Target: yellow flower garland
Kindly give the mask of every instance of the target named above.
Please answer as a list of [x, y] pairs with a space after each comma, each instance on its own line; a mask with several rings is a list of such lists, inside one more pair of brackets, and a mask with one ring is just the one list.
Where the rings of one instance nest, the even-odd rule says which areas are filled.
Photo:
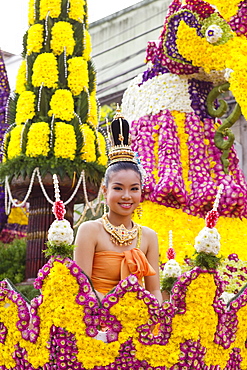
[[34, 117], [35, 113], [35, 94], [31, 91], [25, 91], [20, 94], [20, 95], [17, 102], [16, 115], [16, 123], [18, 124], [25, 123], [28, 119], [32, 119]]
[[84, 36], [83, 45], [84, 46], [83, 53], [83, 58], [87, 61], [91, 60], [90, 59], [91, 54], [92, 50], [91, 39], [90, 33], [85, 28], [84, 32]]
[[26, 81], [27, 83], [26, 76], [26, 71], [27, 67], [26, 60], [23, 60], [18, 70], [16, 81], [16, 87], [15, 92], [19, 94], [26, 90]]
[[61, 12], [61, 0], [40, 0], [40, 20], [42, 20], [46, 18], [48, 14], [52, 18], [58, 18]]
[[47, 156], [49, 152], [49, 137], [50, 131], [49, 124], [46, 122], [35, 122], [37, 123], [32, 123], [28, 132], [27, 136], [26, 155], [30, 157], [36, 157], [40, 155]]
[[13, 360], [11, 355], [15, 350], [15, 344], [21, 340], [21, 334], [16, 328], [16, 324], [19, 320], [17, 306], [10, 300], [7, 298], [0, 302], [0, 314], [1, 320], [8, 330], [8, 334], [6, 340], [4, 344], [0, 343], [0, 366], [6, 366], [8, 369], [13, 368], [17, 365], [14, 359]]
[[74, 36], [73, 38], [74, 33], [72, 25], [70, 23], [63, 21], [62, 21], [55, 23], [55, 24], [52, 28], [51, 35], [52, 33], [51, 44], [51, 48], [53, 52], [55, 55], [59, 55], [63, 53], [65, 48], [66, 52], [66, 55], [72, 55], [74, 50], [75, 43]]
[[73, 95], [79, 95], [83, 89], [87, 90], [89, 82], [87, 61], [82, 58], [84, 57], [75, 57], [69, 60], [68, 61], [68, 73], [69, 71], [68, 80], [68, 85]]
[[57, 87], [58, 77], [58, 69], [56, 57], [51, 53], [45, 53], [38, 55], [38, 56], [35, 61], [33, 67], [32, 84], [36, 87], [45, 86], [49, 88], [55, 88]]
[[31, 26], [28, 31], [27, 42], [27, 55], [29, 55], [34, 52], [35, 53], [39, 53], [41, 50], [43, 46], [44, 38], [43, 36], [44, 32], [44, 28], [42, 24], [35, 24]]
[[[152, 134], [152, 136], [154, 140], [154, 145], [153, 149], [155, 160], [155, 165], [153, 170], [152, 173], [154, 177], [156, 184], [158, 183], [159, 179], [158, 173], [159, 171], [158, 167], [159, 161], [158, 155], [159, 143], [159, 136], [158, 131]], [[157, 124], [154, 128], [154, 129], [159, 130], [160, 126]]]
[[182, 170], [183, 178], [185, 185], [186, 191], [189, 193], [191, 190], [191, 180], [190, 182], [188, 178], [189, 168], [189, 153], [187, 143], [189, 135], [185, 132], [185, 124], [184, 126], [186, 114], [184, 113], [175, 111], [171, 112], [171, 113], [175, 120], [175, 122], [177, 126], [177, 132], [180, 144], [181, 160], [182, 165], [183, 163]]
[[98, 159], [98, 163], [101, 165], [106, 166], [108, 161], [108, 158], [106, 154], [106, 142], [104, 136], [99, 132], [97, 132], [97, 136], [99, 149], [100, 155]]
[[31, 25], [35, 22], [35, 0], [29, 0], [28, 11], [28, 24]]
[[88, 125], [84, 124], [81, 127], [83, 138], [84, 145], [83, 145], [81, 158], [85, 160], [87, 162], [95, 162], [96, 160], [95, 141], [95, 134], [94, 132]]
[[76, 138], [74, 128], [73, 126], [64, 122], [56, 122], [55, 125], [55, 136], [54, 151], [55, 157], [60, 158], [68, 158], [71, 160], [75, 159], [76, 145]]
[[50, 102], [50, 107], [51, 109], [48, 114], [51, 116], [53, 115], [57, 118], [64, 120], [69, 121], [74, 118], [74, 102], [73, 97], [70, 91], [66, 89], [58, 89], [53, 95]]
[[83, 22], [83, 19], [85, 15], [85, 10], [84, 8], [85, 4], [85, 0], [70, 0], [69, 17], [73, 19], [78, 21]]
[[92, 92], [89, 98], [90, 107], [89, 110], [89, 114], [88, 121], [95, 127], [97, 127], [98, 123], [98, 109], [96, 97], [96, 91]]
[[21, 151], [21, 138], [24, 125], [18, 125], [11, 130], [10, 135], [10, 139], [8, 147], [7, 152], [8, 159], [12, 159], [17, 156], [20, 155]]
[[[194, 216], [188, 215], [180, 209], [170, 208], [148, 201], [142, 202], [143, 212], [141, 219], [139, 219], [137, 215], [134, 215], [134, 221], [148, 227], [154, 229], [157, 233], [159, 241], [160, 257], [160, 262], [166, 262], [167, 260], [166, 254], [168, 246], [168, 236], [169, 230], [173, 230], [173, 243], [176, 254], [176, 259], [181, 265], [186, 257], [191, 257], [195, 251], [194, 246], [194, 241], [199, 232], [205, 225], [205, 220]], [[240, 259], [247, 262], [247, 252], [245, 248], [243, 248], [243, 240], [245, 240], [247, 236], [247, 220], [245, 219], [241, 220], [237, 218], [220, 217], [217, 224], [217, 229], [221, 236], [221, 244], [220, 255], [226, 257], [232, 253], [237, 253]], [[183, 233], [176, 233], [176, 230], [183, 230]]]

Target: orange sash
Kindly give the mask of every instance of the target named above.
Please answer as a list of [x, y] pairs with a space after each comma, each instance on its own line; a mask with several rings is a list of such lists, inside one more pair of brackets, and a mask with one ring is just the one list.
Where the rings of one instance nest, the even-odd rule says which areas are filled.
[[134, 248], [125, 252], [121, 253], [112, 251], [108, 251], [96, 252], [94, 256], [92, 274], [91, 278], [94, 288], [98, 291], [104, 294], [108, 293], [111, 290], [118, 284], [120, 280], [124, 279], [130, 274], [135, 274], [137, 277], [140, 285], [142, 285], [142, 277], [147, 276], [155, 275], [156, 273], [152, 266], [148, 262], [146, 257], [142, 251], [138, 248]]

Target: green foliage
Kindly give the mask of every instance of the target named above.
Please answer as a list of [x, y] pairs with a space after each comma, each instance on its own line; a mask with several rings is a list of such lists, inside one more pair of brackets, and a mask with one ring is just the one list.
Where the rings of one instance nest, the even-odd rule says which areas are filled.
[[170, 293], [171, 293], [172, 288], [174, 284], [177, 280], [177, 278], [175, 277], [165, 277], [161, 282], [161, 291], [166, 291]]
[[83, 55], [83, 44], [84, 28], [84, 24], [78, 22], [74, 24], [74, 38], [76, 43], [75, 45], [74, 52], [75, 56], [79, 56]]
[[18, 284], [17, 289], [28, 301], [30, 301], [34, 298], [40, 295], [40, 291], [34, 288], [33, 285], [19, 285]]
[[82, 124], [83, 123], [87, 122], [89, 107], [89, 96], [87, 92], [86, 91], [82, 91], [78, 96], [77, 100], [76, 98], [75, 100], [76, 112], [81, 119]]
[[88, 65], [89, 81], [89, 94], [96, 89], [96, 71], [95, 66], [92, 60], [90, 60], [89, 62], [88, 60]]
[[210, 253], [210, 254], [203, 252], [197, 253], [199, 252], [195, 252], [194, 255], [196, 255], [195, 259], [192, 260], [193, 265], [196, 266], [208, 269], [217, 269], [221, 262], [222, 258], [223, 257], [217, 257], [214, 255]]
[[44, 250], [43, 251], [45, 255], [46, 258], [53, 257], [51, 256], [56, 257], [58, 256], [72, 258], [73, 256], [73, 251], [75, 247], [75, 245], [70, 245], [66, 243], [61, 243], [58, 245], [48, 241], [46, 244], [47, 248]]
[[8, 124], [11, 125], [15, 123], [16, 111], [17, 101], [19, 97], [19, 94], [13, 93], [12, 93], [9, 100], [7, 115], [8, 119]]
[[22, 55], [22, 58], [25, 58], [27, 51], [27, 42], [28, 32], [27, 30], [23, 37], [23, 51], [21, 55]]
[[65, 55], [63, 51], [60, 56], [58, 58], [58, 64], [59, 76], [60, 88], [67, 88], [67, 78], [65, 76], [65, 66], [64, 59]]
[[24, 279], [25, 268], [26, 246], [26, 239], [15, 239], [12, 243], [6, 244], [0, 243], [0, 281], [6, 278], [10, 279], [14, 283], [21, 283]]
[[[115, 114], [116, 108], [116, 103], [113, 103], [109, 105], [103, 105], [100, 110], [100, 122], [105, 122], [106, 118], [110, 121], [112, 120]], [[101, 123], [101, 127], [103, 127], [106, 125], [102, 124]]]

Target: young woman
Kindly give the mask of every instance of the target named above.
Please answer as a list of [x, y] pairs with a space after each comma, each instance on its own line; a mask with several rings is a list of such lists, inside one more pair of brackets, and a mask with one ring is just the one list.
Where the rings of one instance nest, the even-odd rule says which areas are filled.
[[100, 299], [117, 285], [120, 280], [125, 278], [131, 273], [137, 276], [140, 284], [143, 284], [143, 277], [145, 282], [145, 288], [156, 297], [161, 305], [162, 299], [160, 289], [158, 263], [159, 258], [157, 237], [155, 232], [147, 227], [142, 227], [134, 223], [131, 219], [132, 214], [139, 204], [141, 199], [142, 177], [137, 164], [126, 161], [120, 161], [109, 166], [106, 172], [105, 179], [105, 184], [103, 188], [104, 195], [109, 209], [109, 212], [100, 219], [86, 222], [81, 225], [78, 231], [75, 243], [76, 246], [74, 258], [77, 263], [92, 281], [94, 288], [98, 292]]

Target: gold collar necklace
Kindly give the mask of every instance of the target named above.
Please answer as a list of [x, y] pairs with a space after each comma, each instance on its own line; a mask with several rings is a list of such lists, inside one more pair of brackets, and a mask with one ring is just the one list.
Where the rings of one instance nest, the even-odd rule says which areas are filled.
[[108, 233], [112, 236], [110, 238], [113, 243], [120, 246], [127, 246], [131, 244], [133, 240], [137, 237], [139, 228], [137, 224], [133, 223], [133, 227], [130, 229], [126, 229], [126, 227], [122, 224], [119, 226], [115, 226], [111, 224], [106, 214], [102, 216], [102, 220], [103, 226], [107, 233]]

